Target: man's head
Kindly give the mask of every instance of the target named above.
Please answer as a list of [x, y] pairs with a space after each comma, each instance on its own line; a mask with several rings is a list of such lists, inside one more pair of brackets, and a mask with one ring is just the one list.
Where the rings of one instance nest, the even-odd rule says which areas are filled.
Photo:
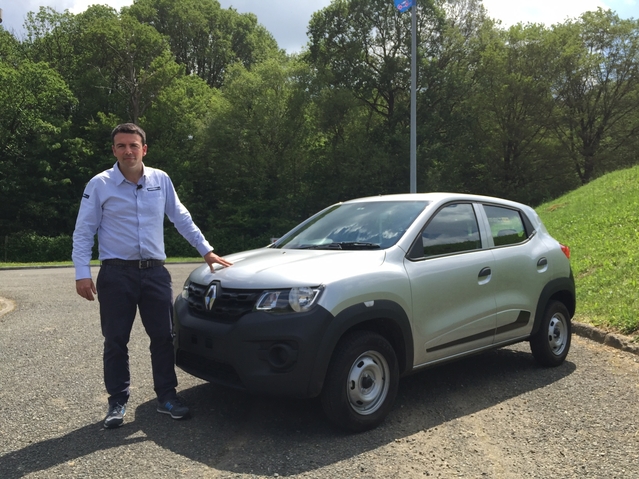
[[114, 144], [115, 136], [119, 133], [137, 134], [141, 137], [141, 141], [142, 145], [146, 145], [146, 135], [143, 129], [137, 125], [133, 123], [124, 123], [119, 125], [114, 128], [111, 134], [112, 143]]
[[118, 162], [119, 169], [129, 181], [137, 181], [141, 176], [143, 172], [143, 159], [147, 151], [145, 132], [135, 124], [127, 123], [116, 126], [112, 133], [112, 151]]

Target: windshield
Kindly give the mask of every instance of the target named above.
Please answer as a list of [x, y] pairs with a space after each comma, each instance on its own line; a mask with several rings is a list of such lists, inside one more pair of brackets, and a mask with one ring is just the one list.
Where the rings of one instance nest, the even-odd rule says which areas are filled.
[[428, 204], [427, 201], [378, 201], [368, 202], [340, 204], [326, 209], [312, 217], [283, 237], [274, 244], [274, 248], [294, 249], [384, 249], [394, 245]]

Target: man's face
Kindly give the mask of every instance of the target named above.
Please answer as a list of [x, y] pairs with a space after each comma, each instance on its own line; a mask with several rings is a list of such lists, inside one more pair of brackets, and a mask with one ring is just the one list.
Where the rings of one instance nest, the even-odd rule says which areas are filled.
[[147, 151], [147, 145], [142, 145], [142, 139], [138, 134], [132, 133], [117, 133], [114, 138], [114, 143], [112, 146], [112, 150], [115, 157], [116, 157], [121, 170], [136, 170], [142, 167], [142, 161]]

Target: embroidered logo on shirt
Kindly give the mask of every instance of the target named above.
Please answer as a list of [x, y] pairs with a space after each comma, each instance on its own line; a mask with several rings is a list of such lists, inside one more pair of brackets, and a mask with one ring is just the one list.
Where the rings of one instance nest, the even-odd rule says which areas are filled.
[[155, 186], [157, 187], [153, 187], [147, 188], [147, 191], [154, 191], [159, 190], [162, 188], [159, 186]]
[[83, 198], [89, 199], [90, 196], [87, 194], [85, 193], [81, 196], [83, 196]]

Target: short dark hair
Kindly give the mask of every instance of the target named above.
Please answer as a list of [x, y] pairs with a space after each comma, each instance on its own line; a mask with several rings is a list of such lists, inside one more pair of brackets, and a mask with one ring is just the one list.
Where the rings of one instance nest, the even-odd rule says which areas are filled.
[[111, 133], [112, 144], [114, 140], [116, 134], [121, 133], [137, 134], [141, 137], [142, 145], [146, 145], [146, 134], [142, 128], [137, 125], [133, 123], [124, 123], [115, 127]]

